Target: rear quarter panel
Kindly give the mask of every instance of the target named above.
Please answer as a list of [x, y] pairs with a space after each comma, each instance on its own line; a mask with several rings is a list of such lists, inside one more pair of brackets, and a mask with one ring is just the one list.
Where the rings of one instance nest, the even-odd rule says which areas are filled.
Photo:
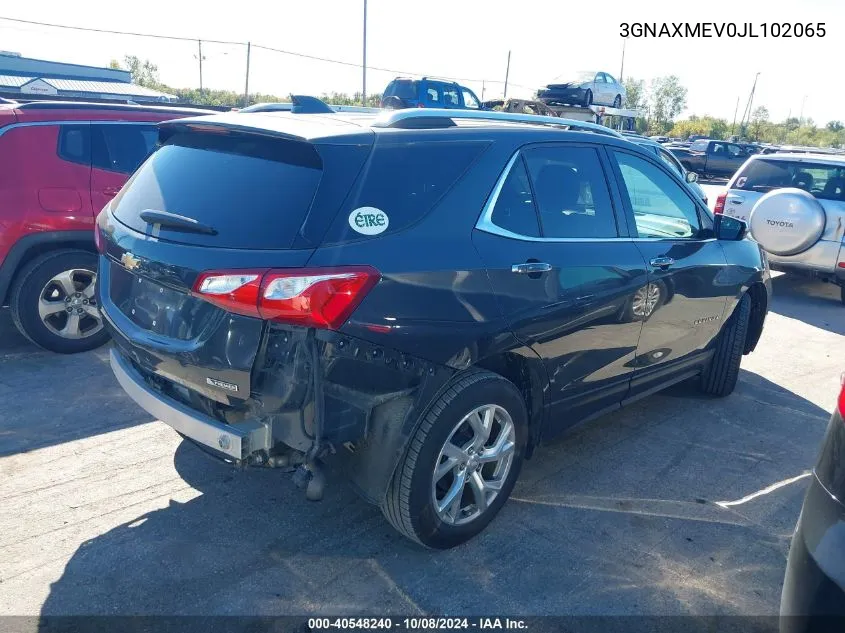
[[3, 159], [3, 168], [0, 172], [0, 260], [16, 242], [24, 234], [49, 231], [93, 230], [93, 218], [89, 191], [90, 167], [64, 161], [57, 156], [58, 125], [15, 126], [0, 134], [0, 157], [14, 157], [14, 161]]

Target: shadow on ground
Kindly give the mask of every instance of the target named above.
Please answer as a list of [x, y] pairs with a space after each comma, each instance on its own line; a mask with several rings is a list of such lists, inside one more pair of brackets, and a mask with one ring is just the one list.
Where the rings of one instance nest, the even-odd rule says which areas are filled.
[[773, 300], [770, 310], [777, 314], [803, 322], [836, 334], [845, 335], [845, 307], [840, 300], [840, 288], [833, 284], [815, 280], [804, 275], [784, 273], [772, 277]]
[[744, 371], [734, 396], [720, 400], [698, 398], [690, 385], [682, 385], [587, 426], [538, 451], [525, 468], [511, 500], [483, 535], [446, 553], [426, 551], [403, 539], [390, 528], [376, 508], [365, 504], [335, 477], [322, 503], [309, 503], [282, 472], [269, 470], [234, 472], [183, 441], [174, 460], [180, 476], [202, 494], [189, 501], [144, 514], [84, 543], [72, 556], [43, 605], [42, 615], [65, 614], [402, 614], [433, 613], [464, 614], [776, 614], [789, 538], [799, 510], [804, 480], [726, 509], [715, 502], [739, 500], [773, 483], [801, 474], [811, 465], [829, 413], [755, 374]]
[[134, 404], [124, 393], [107, 367], [107, 346], [83, 354], [69, 355], [56, 354], [40, 349], [18, 333], [12, 322], [8, 309], [0, 309], [0, 399], [3, 403], [0, 456], [21, 453], [125, 428], [151, 421], [151, 417]]

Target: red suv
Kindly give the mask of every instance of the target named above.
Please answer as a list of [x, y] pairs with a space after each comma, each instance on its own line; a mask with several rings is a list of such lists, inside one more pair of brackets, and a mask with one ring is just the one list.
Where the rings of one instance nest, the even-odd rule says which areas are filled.
[[86, 103], [37, 102], [25, 104], [0, 105], [0, 288], [0, 305], [9, 305], [17, 328], [31, 341], [53, 352], [72, 353], [93, 349], [108, 340], [94, 299], [96, 263], [93, 229], [95, 217], [157, 144], [157, 122], [204, 113], [195, 109]]

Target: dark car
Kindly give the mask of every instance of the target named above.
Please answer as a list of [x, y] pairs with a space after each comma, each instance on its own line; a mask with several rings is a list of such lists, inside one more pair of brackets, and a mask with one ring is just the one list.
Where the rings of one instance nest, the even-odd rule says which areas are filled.
[[391, 81], [383, 92], [381, 103], [381, 107], [391, 109], [418, 108], [434, 108], [481, 109], [481, 103], [472, 90], [455, 82], [435, 78], [423, 77], [422, 79], [398, 78]]
[[843, 374], [843, 384], [823, 442], [820, 456], [813, 472], [790, 548], [781, 601], [781, 632], [786, 633], [800, 633], [818, 631], [845, 631], [845, 374]]
[[229, 114], [161, 124], [160, 146], [97, 220], [100, 255], [99, 296], [105, 321], [114, 340], [110, 363], [121, 386], [148, 412], [207, 449], [239, 465], [298, 466], [296, 479], [312, 499], [321, 496], [324, 460], [333, 460], [364, 498], [375, 504], [402, 534], [427, 546], [446, 549], [473, 537], [491, 521], [513, 489], [524, 457], [566, 429], [685, 379], [695, 379], [704, 393], [725, 397], [735, 388], [741, 356], [753, 350], [762, 331], [770, 290], [769, 272], [757, 243], [744, 238], [744, 223], [727, 217], [714, 220], [677, 174], [654, 155], [596, 124], [507, 113], [404, 110], [370, 118], [341, 115]]
[[748, 153], [738, 144], [704, 139], [695, 141], [687, 148], [668, 146], [668, 148], [687, 170], [702, 174], [705, 178], [720, 177], [731, 177], [748, 158]]

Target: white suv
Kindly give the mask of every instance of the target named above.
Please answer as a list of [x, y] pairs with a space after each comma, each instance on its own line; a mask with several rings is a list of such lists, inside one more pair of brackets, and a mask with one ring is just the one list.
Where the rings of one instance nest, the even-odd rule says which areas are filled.
[[775, 154], [751, 156], [729, 181], [726, 192], [717, 198], [714, 211], [748, 222], [751, 236], [767, 251], [772, 268], [785, 271], [801, 270], [840, 286], [842, 301], [845, 305], [845, 186], [845, 156], [809, 154]]

